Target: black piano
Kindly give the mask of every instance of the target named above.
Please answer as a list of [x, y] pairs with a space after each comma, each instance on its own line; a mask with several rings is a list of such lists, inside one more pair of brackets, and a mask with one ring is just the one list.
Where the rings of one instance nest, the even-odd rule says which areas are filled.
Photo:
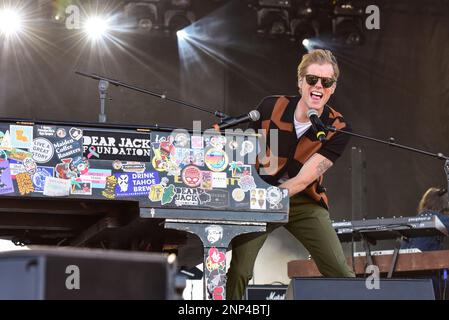
[[239, 132], [223, 134], [212, 131], [198, 132], [158, 127], [101, 125], [97, 124], [29, 121], [5, 119], [0, 121], [0, 238], [9, 239], [19, 245], [51, 245], [162, 252], [176, 251], [193, 244], [203, 249], [205, 297], [211, 299], [223, 299], [225, 295], [226, 250], [231, 240], [239, 234], [264, 231], [267, 223], [285, 223], [288, 219], [288, 191], [266, 184], [257, 173], [254, 164], [256, 155], [257, 135]]

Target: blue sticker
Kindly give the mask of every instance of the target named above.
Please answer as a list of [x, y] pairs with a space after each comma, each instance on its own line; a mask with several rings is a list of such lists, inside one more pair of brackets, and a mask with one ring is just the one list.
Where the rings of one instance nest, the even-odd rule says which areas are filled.
[[52, 167], [42, 167], [38, 166], [36, 172], [33, 176], [32, 179], [35, 191], [36, 192], [44, 192], [45, 180], [48, 177], [53, 177], [54, 173], [54, 168]]
[[13, 148], [31, 149], [32, 148], [33, 138], [33, 126], [26, 126], [12, 125], [10, 126], [11, 130], [11, 144]]
[[158, 172], [145, 172], [141, 173], [113, 173], [117, 180], [117, 183], [115, 191], [117, 197], [141, 196], [144, 195], [148, 196], [152, 185], [155, 185], [160, 183], [159, 175]]

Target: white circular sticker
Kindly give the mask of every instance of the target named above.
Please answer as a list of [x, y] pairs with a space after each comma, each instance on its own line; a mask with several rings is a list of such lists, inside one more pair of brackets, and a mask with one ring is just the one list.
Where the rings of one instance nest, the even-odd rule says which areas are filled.
[[232, 191], [232, 197], [236, 202], [240, 202], [244, 200], [245, 196], [245, 192], [241, 188], [237, 188]]
[[52, 143], [48, 140], [44, 138], [37, 138], [33, 140], [33, 145], [32, 150], [33, 160], [38, 163], [45, 163], [49, 162], [52, 158], [54, 154], [54, 147]]

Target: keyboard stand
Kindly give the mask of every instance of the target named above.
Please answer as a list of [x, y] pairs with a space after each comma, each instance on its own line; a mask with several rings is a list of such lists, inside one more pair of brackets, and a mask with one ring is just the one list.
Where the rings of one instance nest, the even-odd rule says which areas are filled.
[[398, 257], [400, 248], [404, 237], [399, 233], [397, 233], [396, 242], [395, 248], [394, 249], [391, 263], [389, 271], [387, 275], [387, 278], [392, 278], [393, 273], [396, 267]]

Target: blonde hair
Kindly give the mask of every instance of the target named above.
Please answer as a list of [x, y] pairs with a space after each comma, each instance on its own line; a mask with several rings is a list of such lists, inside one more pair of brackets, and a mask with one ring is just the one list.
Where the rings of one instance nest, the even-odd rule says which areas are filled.
[[441, 189], [432, 187], [427, 190], [422, 197], [419, 203], [418, 209], [418, 213], [426, 210], [430, 210], [438, 212], [444, 214], [449, 214], [448, 200], [448, 196], [447, 189]]
[[307, 73], [307, 69], [310, 65], [315, 64], [323, 65], [324, 64], [331, 64], [333, 68], [334, 72], [334, 79], [337, 80], [340, 73], [336, 58], [334, 56], [331, 51], [322, 49], [316, 49], [304, 55], [298, 67], [298, 79], [303, 78]]

